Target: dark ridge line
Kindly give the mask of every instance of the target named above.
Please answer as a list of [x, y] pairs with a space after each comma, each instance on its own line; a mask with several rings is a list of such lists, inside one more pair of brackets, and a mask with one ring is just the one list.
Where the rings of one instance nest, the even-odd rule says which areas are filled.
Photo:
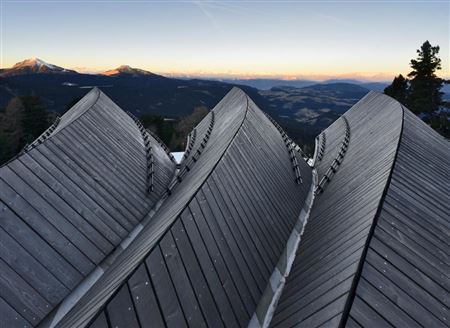
[[[183, 161], [187, 159], [188, 158], [191, 151], [192, 151], [193, 145], [194, 147], [197, 131], [197, 130], [195, 127], [193, 130], [188, 136], [189, 141], [186, 150], [185, 148], [185, 152], [183, 155]], [[185, 163], [180, 163], [183, 164]]]
[[131, 112], [126, 112], [134, 121], [138, 128], [141, 133], [142, 138], [144, 142], [146, 156], [147, 164], [147, 169], [146, 182], [147, 186], [146, 191], [148, 196], [154, 189], [154, 160], [153, 151], [150, 140], [150, 135], [142, 124]]
[[319, 151], [317, 157], [317, 161], [320, 162], [322, 160], [324, 153], [326, 145], [326, 136], [325, 132], [323, 132], [318, 136], [322, 136], [320, 138], [320, 146]]
[[377, 211], [375, 215], [366, 240], [354, 278], [352, 284], [350, 288], [344, 309], [342, 313], [341, 319], [339, 323], [339, 328], [343, 328], [346, 326], [354, 300], [356, 296], [356, 290], [362, 275], [362, 271], [370, 244], [373, 237], [375, 229], [378, 223], [378, 219], [380, 215], [386, 196], [390, 186], [393, 173], [396, 163], [403, 133], [404, 125], [404, 118], [405, 108], [401, 105], [400, 105], [402, 112], [402, 122], [398, 139], [397, 146], [394, 158], [391, 167], [388, 178], [385, 185], [381, 198], [377, 207]]
[[326, 186], [331, 180], [331, 178], [335, 175], [345, 156], [347, 151], [350, 140], [351, 133], [350, 132], [350, 127], [347, 119], [344, 115], [342, 118], [344, 120], [346, 127], [344, 140], [343, 140], [338, 154], [318, 184], [315, 191], [316, 196], [320, 195], [324, 190]]
[[303, 184], [303, 182], [300, 171], [298, 162], [294, 150], [293, 142], [287, 142], [286, 140], [286, 147], [287, 147], [291, 162], [295, 175], [295, 182], [298, 184]]
[[263, 111], [264, 114], [275, 127], [276, 127], [285, 143], [290, 159], [291, 163], [295, 176], [295, 180], [296, 184], [302, 184], [303, 182], [299, 166], [294, 150], [295, 148], [303, 157], [303, 154], [300, 147], [297, 146], [294, 141], [290, 138], [289, 137], [282, 128], [270, 115]]
[[[170, 196], [173, 190], [183, 179], [186, 174], [190, 171], [192, 167], [198, 160], [203, 150], [206, 146], [208, 142], [215, 123], [215, 114], [212, 110], [210, 113], [210, 122], [207, 130], [205, 133], [200, 145], [190, 159], [185, 158], [188, 161], [180, 170], [176, 175], [172, 183], [167, 189], [166, 193]], [[196, 133], [196, 129], [193, 129], [193, 138], [190, 138], [190, 141], [188, 149], [189, 150], [188, 157], [195, 143]]]
[[23, 149], [20, 153], [21, 154], [25, 153], [31, 150], [37, 146], [38, 145], [42, 143], [51, 135], [58, 125], [60, 121], [60, 117], [58, 116], [49, 128], [48, 128], [35, 140], [30, 144], [25, 145]]
[[[190, 198], [183, 207], [180, 214], [187, 208], [189, 203], [194, 199], [198, 192], [202, 188], [221, 161], [235, 140], [238, 133], [240, 132], [243, 125], [247, 118], [249, 107], [249, 100], [248, 95], [245, 94], [246, 100], [246, 104], [245, 113], [243, 118], [239, 126], [236, 130], [233, 136], [225, 149], [206, 177], [197, 190]], [[115, 290], [108, 296], [104, 302], [97, 311], [91, 318], [85, 318], [81, 319], [83, 323], [85, 323], [84, 327], [92, 324], [102, 311], [106, 310], [106, 307], [114, 296], [118, 293], [120, 288], [124, 283], [128, 283], [128, 279], [136, 272], [140, 265], [137, 265], [134, 269], [129, 272], [118, 285]], [[156, 247], [159, 242], [163, 237], [173, 226], [179, 217], [178, 215], [168, 226], [162, 234], [157, 239], [146, 255], [148, 256], [152, 250]], [[69, 312], [68, 311], [54, 327], [64, 327], [68, 324], [65, 319], [74, 309], [79, 303], [76, 303]], [[69, 319], [69, 324], [73, 325], [74, 320], [79, 326], [80, 324], [78, 317], [74, 319]], [[80, 300], [84, 297], [86, 297], [85, 293]], [[146, 257], [144, 255], [142, 262]], [[89, 290], [86, 292], [89, 293]], [[85, 307], [89, 305], [85, 305]]]
[[[412, 281], [411, 282], [419, 287], [416, 289], [420, 289], [424, 292], [429, 294], [430, 293], [411, 277], [409, 274], [405, 273], [406, 270], [401, 270], [398, 266], [394, 264], [392, 260], [387, 259], [387, 261], [391, 263], [394, 268], [395, 268], [402, 274]], [[410, 291], [403, 288], [389, 278], [386, 279], [388, 280], [400, 290], [407, 295], [413, 300], [421, 305], [419, 300], [413, 295], [411, 295]], [[439, 303], [443, 306], [447, 306], [442, 301], [442, 300], [434, 295], [430, 297]], [[428, 313], [435, 317], [441, 321], [443, 320], [434, 314], [434, 313], [424, 306], [423, 306]], [[381, 274], [383, 274], [377, 267], [369, 262], [367, 263], [373, 267], [373, 268]], [[435, 283], [438, 284], [434, 279], [429, 277], [428, 275], [424, 273], [419, 269], [417, 269]], [[374, 253], [378, 256], [383, 257], [383, 255], [378, 251], [373, 249]], [[400, 310], [410, 317], [411, 319], [416, 321], [416, 319], [412, 318], [409, 313], [405, 312], [401, 307]], [[380, 293], [384, 296], [389, 299], [384, 293], [380, 291]], [[376, 312], [381, 316], [383, 314]], [[368, 281], [369, 284], [374, 284]], [[381, 241], [377, 238], [379, 242], [383, 242]], [[400, 256], [397, 252], [396, 254]]]

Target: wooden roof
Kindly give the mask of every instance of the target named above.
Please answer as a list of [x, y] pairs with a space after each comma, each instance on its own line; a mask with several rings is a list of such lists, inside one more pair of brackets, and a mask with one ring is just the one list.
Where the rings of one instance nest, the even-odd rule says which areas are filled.
[[[322, 133], [326, 136], [323, 158], [315, 160], [319, 181], [326, 181], [323, 190], [318, 190], [311, 215], [301, 240], [293, 266], [271, 323], [271, 327], [366, 326], [408, 326], [448, 326], [450, 294], [449, 283], [450, 268], [448, 259], [450, 234], [449, 200], [450, 176], [450, 144], [400, 104], [387, 96], [372, 92], [359, 102], [341, 118]], [[345, 138], [346, 120], [349, 128], [349, 141], [343, 156], [338, 156]], [[335, 158], [340, 158], [340, 164], [336, 165]]]
[[[183, 326], [240, 326], [247, 325], [254, 311], [285, 246], [311, 184], [311, 169], [301, 160], [304, 182], [297, 183], [286, 143], [277, 129], [242, 91], [234, 88], [198, 126], [195, 144], [186, 160], [197, 154], [195, 162], [191, 161], [190, 168], [150, 223], [115, 263], [112, 267], [61, 322], [61, 326], [75, 326], [88, 324], [92, 326], [120, 326], [133, 327], [154, 325]], [[213, 116], [214, 120], [209, 139], [203, 149], [200, 143], [207, 130], [203, 126], [210, 126]]]
[[155, 161], [155, 191], [147, 194], [146, 187], [147, 167], [144, 140], [135, 122], [98, 89], [94, 89], [63, 116], [56, 127], [40, 138], [16, 158], [0, 168], [0, 319], [9, 326], [28, 326], [37, 324], [66, 297], [95, 269], [101, 264], [140, 223], [160, 198], [174, 174], [175, 165], [157, 142], [151, 139]]
[[2, 326], [83, 327], [231, 327], [242, 326], [261, 327], [269, 323], [272, 327], [361, 326], [449, 326], [450, 279], [449, 242], [450, 144], [396, 101], [382, 94], [371, 92], [317, 137], [313, 171], [306, 163], [299, 149], [273, 120], [262, 112], [243, 91], [234, 88], [195, 128], [189, 136], [184, 159], [177, 170], [165, 146], [97, 89], [93, 90], [21, 154], [0, 169], [0, 316]]

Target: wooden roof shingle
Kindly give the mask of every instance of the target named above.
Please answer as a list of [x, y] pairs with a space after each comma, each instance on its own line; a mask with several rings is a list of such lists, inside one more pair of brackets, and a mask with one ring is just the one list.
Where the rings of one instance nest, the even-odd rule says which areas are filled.
[[105, 260], [138, 225], [160, 198], [172, 177], [175, 166], [156, 141], [151, 141], [155, 150], [157, 187], [153, 194], [147, 194], [145, 182], [147, 171], [144, 144], [141, 134], [134, 121], [98, 89], [94, 89], [64, 115], [45, 137], [34, 143], [17, 157], [0, 168], [0, 281], [0, 297], [2, 304], [2, 320], [17, 320], [33, 326], [37, 324], [65, 299], [85, 278]]
[[[185, 161], [198, 154], [195, 161], [190, 161], [190, 170], [183, 175], [182, 181], [177, 184], [152, 220], [105, 274], [61, 322], [60, 326], [146, 327], [155, 324], [180, 327], [187, 326], [197, 327], [244, 326], [248, 324], [275, 267], [283, 251], [311, 185], [311, 169], [299, 155], [299, 165], [302, 172], [303, 183], [297, 184], [289, 152], [279, 131], [242, 91], [234, 88], [199, 125], [193, 149]], [[209, 125], [214, 114], [214, 124], [205, 147], [201, 146], [201, 139]]]
[[[326, 135], [325, 146], [316, 151], [315, 167], [320, 180], [325, 178], [327, 182], [322, 192], [317, 195], [291, 270], [271, 323], [271, 327], [314, 327], [323, 326], [338, 327], [349, 326], [374, 327], [448, 326], [450, 292], [449, 285], [450, 267], [448, 257], [450, 230], [449, 200], [450, 176], [450, 147], [448, 142], [395, 100], [382, 94], [371, 92], [322, 133], [318, 143], [323, 146]], [[349, 143], [334, 172], [329, 174], [334, 158], [338, 158], [346, 120], [350, 128]]]

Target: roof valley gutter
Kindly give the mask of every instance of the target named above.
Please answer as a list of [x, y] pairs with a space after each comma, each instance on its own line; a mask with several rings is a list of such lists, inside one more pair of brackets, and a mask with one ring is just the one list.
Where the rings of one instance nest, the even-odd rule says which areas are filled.
[[[88, 318], [84, 317], [84, 318], [71, 317], [71, 311], [77, 304], [76, 302], [56, 324], [58, 327], [60, 323], [64, 326], [68, 326], [67, 325], [79, 327], [84, 327], [90, 322], [94, 319], [97, 312], [93, 313], [90, 311], [85, 311], [89, 313]], [[247, 116], [249, 109], [249, 97], [245, 94], [246, 100], [246, 105], [245, 112], [239, 126], [223, 152], [220, 156], [217, 161], [211, 169], [211, 170], [204, 179], [204, 181], [200, 185], [197, 190], [200, 190], [204, 184], [220, 162], [230, 147], [233, 143], [247, 118]], [[121, 283], [115, 287], [113, 291], [108, 291], [108, 295], [98, 302], [103, 302], [100, 307], [100, 309], [104, 308], [108, 300], [119, 291], [119, 286], [123, 285]], [[174, 219], [166, 228], [156, 239], [150, 250], [151, 250], [167, 231], [172, 227], [176, 220], [175, 220], [178, 215], [174, 217]], [[181, 213], [191, 201], [195, 196], [198, 192], [195, 192], [182, 208], [179, 213]], [[136, 267], [129, 271], [123, 279], [122, 282], [126, 279], [135, 272], [138, 267], [137, 265]], [[82, 309], [90, 306], [89, 302], [85, 303], [87, 304], [82, 305]], [[87, 288], [85, 292], [82, 296], [83, 296], [90, 291]], [[69, 316], [65, 321], [68, 314]], [[47, 327], [45, 324], [43, 327]]]
[[249, 328], [265, 328], [269, 327], [279, 300], [283, 291], [284, 286], [293, 264], [296, 254], [298, 248], [314, 202], [315, 196], [315, 188], [318, 181], [317, 172], [313, 168], [311, 185], [304, 205], [300, 213], [295, 226], [290, 235], [285, 248], [280, 259], [271, 276], [267, 286], [248, 325]]
[[[114, 250], [110, 255], [103, 259], [95, 269], [84, 279], [81, 282], [57, 307], [45, 317], [39, 326], [44, 327], [55, 327], [74, 306], [81, 298], [100, 278], [104, 273], [112, 264], [115, 260], [131, 243], [138, 235], [143, 228], [147, 225], [165, 200], [167, 199], [167, 195], [163, 195], [143, 219]], [[98, 101], [101, 94], [98, 88], [94, 88], [92, 92], [98, 92], [97, 96], [94, 102], [87, 108], [92, 108]], [[84, 115], [89, 110], [86, 110], [76, 118], [77, 119]], [[173, 179], [175, 179], [176, 173], [176, 168], [173, 173]], [[144, 136], [141, 135], [143, 144], [145, 144]]]
[[319, 137], [320, 139], [320, 133], [315, 139], [315, 145], [313, 157], [311, 159], [308, 164], [312, 167], [315, 167], [315, 165], [317, 161], [319, 153], [320, 142]]
[[361, 277], [363, 267], [370, 243], [373, 237], [375, 229], [377, 225], [379, 216], [383, 206], [384, 201], [390, 185], [392, 176], [395, 166], [397, 159], [398, 154], [401, 143], [404, 125], [404, 118], [405, 108], [400, 104], [402, 112], [402, 121], [399, 134], [395, 155], [393, 160], [391, 166], [388, 178], [384, 187], [383, 193], [378, 204], [377, 211], [373, 219], [372, 224], [365, 243], [358, 265], [355, 275], [353, 279], [340, 321], [338, 328], [342, 328], [346, 326], [354, 300], [356, 295], [356, 291], [359, 281]]
[[60, 305], [53, 310], [39, 325], [41, 327], [48, 327], [52, 328], [56, 326], [81, 298], [101, 277], [107, 269], [111, 266], [114, 261], [131, 243], [135, 239], [139, 233], [150, 221], [167, 197], [165, 196], [159, 200], [146, 216], [129, 234], [116, 248], [113, 252], [100, 263], [63, 301]]

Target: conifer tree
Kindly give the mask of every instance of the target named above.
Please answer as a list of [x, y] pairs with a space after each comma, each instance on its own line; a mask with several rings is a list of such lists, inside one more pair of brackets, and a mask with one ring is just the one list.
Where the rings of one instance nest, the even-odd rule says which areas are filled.
[[394, 79], [391, 85], [390, 85], [384, 89], [384, 93], [399, 101], [401, 103], [406, 105], [408, 98], [408, 90], [409, 92], [408, 80], [401, 74], [394, 78]]
[[445, 81], [437, 76], [436, 72], [441, 69], [441, 60], [438, 55], [440, 49], [439, 46], [432, 46], [429, 41], [425, 41], [417, 51], [418, 57], [411, 60], [410, 65], [413, 70], [408, 75], [410, 82], [409, 92], [407, 105], [414, 113], [426, 113], [431, 116], [443, 103], [441, 88], [442, 88]]

